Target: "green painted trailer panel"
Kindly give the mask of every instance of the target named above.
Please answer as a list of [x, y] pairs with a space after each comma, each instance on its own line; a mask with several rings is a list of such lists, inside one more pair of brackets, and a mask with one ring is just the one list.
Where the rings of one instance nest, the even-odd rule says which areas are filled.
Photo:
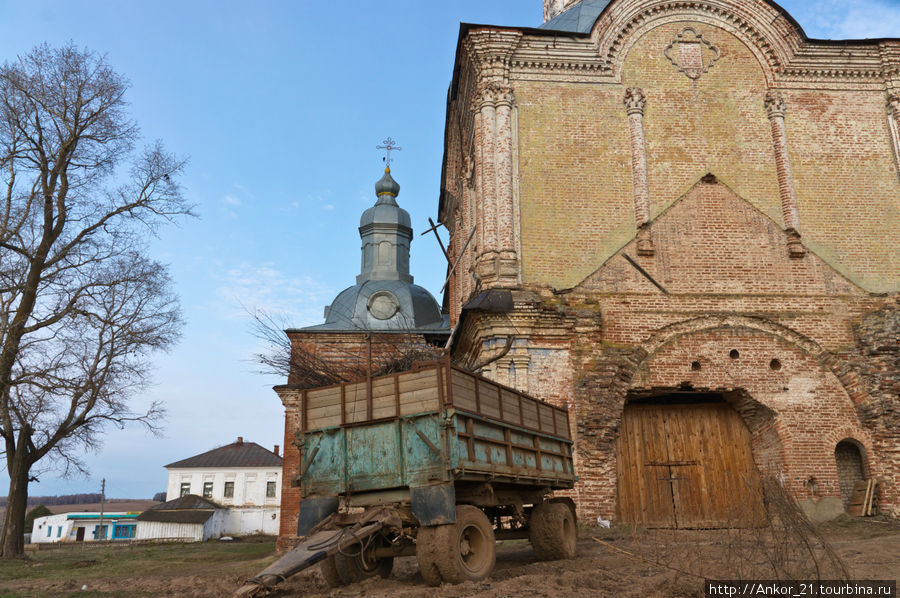
[[350, 427], [311, 431], [304, 435], [302, 443], [301, 484], [303, 496], [323, 496], [426, 485], [450, 479], [448, 469], [455, 467], [455, 450], [449, 450], [441, 415], [432, 413]]
[[[394, 389], [394, 416], [363, 421], [339, 414], [353, 414], [363, 404], [353, 384], [309, 392], [314, 422], [335, 422], [329, 427], [305, 427], [300, 436], [301, 459], [298, 479], [303, 497], [350, 495], [378, 491], [414, 489], [457, 481], [493, 481], [556, 488], [572, 488], [575, 480], [568, 417], [564, 408], [555, 407], [442, 363], [432, 370], [424, 369], [395, 375], [394, 384], [385, 384], [375, 377], [371, 385]], [[483, 412], [493, 396], [497, 414], [488, 416]], [[377, 408], [383, 411], [388, 404], [381, 394]], [[410, 407], [420, 405], [430, 410], [415, 413]]]

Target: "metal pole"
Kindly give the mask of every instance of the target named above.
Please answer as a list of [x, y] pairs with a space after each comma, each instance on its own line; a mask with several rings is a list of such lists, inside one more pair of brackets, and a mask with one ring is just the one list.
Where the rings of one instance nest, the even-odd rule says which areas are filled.
[[[102, 479], [101, 492], [101, 504], [99, 525], [96, 532], [95, 536], [95, 540], [100, 540], [100, 535], [103, 530], [103, 520], [105, 501], [105, 479], [106, 478]], [[104, 534], [104, 539], [106, 539]]]

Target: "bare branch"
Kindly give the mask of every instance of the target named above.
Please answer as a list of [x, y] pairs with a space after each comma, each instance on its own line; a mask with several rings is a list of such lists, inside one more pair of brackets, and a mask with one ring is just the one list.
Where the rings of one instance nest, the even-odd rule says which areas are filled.
[[21, 528], [31, 470], [46, 471], [54, 467], [66, 474], [84, 472], [80, 453], [101, 446], [104, 427], [137, 423], [157, 432], [164, 411], [158, 402], [141, 411], [131, 410], [130, 401], [147, 387], [150, 372], [148, 357], [155, 351], [168, 350], [178, 338], [182, 319], [166, 267], [144, 256], [146, 241], [160, 226], [192, 213], [176, 181], [187, 164], [156, 143], [141, 152], [133, 151], [139, 131], [126, 112], [127, 81], [111, 69], [103, 57], [70, 44], [59, 49], [41, 45], [14, 62], [0, 66], [0, 181], [3, 191], [0, 212], [0, 438], [10, 480], [9, 502], [0, 543], [0, 557], [13, 557], [22, 553]]

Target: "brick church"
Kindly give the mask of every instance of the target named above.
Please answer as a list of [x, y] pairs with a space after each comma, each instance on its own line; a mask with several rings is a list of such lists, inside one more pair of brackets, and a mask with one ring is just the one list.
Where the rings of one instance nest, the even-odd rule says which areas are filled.
[[[776, 480], [815, 518], [841, 513], [857, 480], [877, 478], [877, 510], [900, 516], [900, 88], [900, 40], [826, 41], [809, 39], [791, 16], [770, 0], [544, 0], [544, 23], [536, 28], [462, 24], [447, 105], [439, 220], [450, 232], [448, 256], [454, 267], [443, 303], [452, 332], [446, 345], [454, 362], [542, 399], [568, 405], [576, 432], [577, 502], [582, 517], [668, 527], [711, 527], [733, 524], [757, 511], [761, 480]], [[288, 447], [297, 421], [289, 387], [283, 387]], [[282, 535], [291, 534], [284, 515]]]

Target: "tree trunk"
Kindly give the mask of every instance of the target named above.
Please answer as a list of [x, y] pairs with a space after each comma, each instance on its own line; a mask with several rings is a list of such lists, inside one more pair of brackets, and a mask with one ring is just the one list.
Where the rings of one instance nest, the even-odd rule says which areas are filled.
[[0, 557], [7, 559], [20, 558], [24, 556], [24, 523], [27, 507], [29, 473], [31, 464], [27, 460], [25, 448], [20, 444], [14, 455], [9, 469], [10, 481], [7, 506], [5, 514], [3, 530], [0, 536]]

